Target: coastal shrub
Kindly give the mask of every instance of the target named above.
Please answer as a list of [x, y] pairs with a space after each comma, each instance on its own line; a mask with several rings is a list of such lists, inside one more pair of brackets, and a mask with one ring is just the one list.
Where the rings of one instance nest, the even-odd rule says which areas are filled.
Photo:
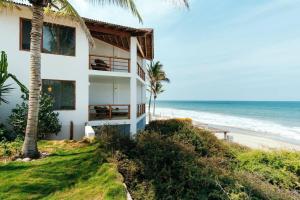
[[260, 151], [256, 150], [252, 150], [244, 153], [242, 153], [237, 156], [238, 162], [238, 168], [249, 172], [254, 173], [261, 177], [263, 180], [267, 181], [272, 184], [280, 187], [286, 189], [291, 189], [296, 190], [300, 193], [300, 153], [298, 152], [277, 151], [269, 152]]
[[3, 157], [10, 157], [17, 156], [21, 155], [21, 150], [23, 142], [23, 138], [22, 137], [18, 137], [13, 141], [8, 141], [4, 139], [5, 140], [0, 141], [0, 158]]
[[[267, 162], [265, 158], [260, 158], [261, 162], [261, 168], [251, 171], [247, 164], [254, 163], [259, 164], [254, 155], [255, 161], [251, 160], [252, 150], [239, 145], [233, 145], [217, 139], [213, 134], [206, 130], [193, 127], [191, 123], [184, 122], [175, 120], [152, 121], [147, 127], [147, 131], [143, 131], [136, 135], [135, 140], [130, 140], [127, 147], [123, 144], [113, 144], [117, 147], [113, 157], [117, 164], [119, 172], [124, 176], [125, 183], [134, 199], [140, 200], [145, 199], [149, 200], [164, 199], [189, 199], [212, 200], [271, 200], [292, 200], [300, 199], [297, 189], [297, 178], [298, 165], [296, 158], [299, 160], [294, 154], [288, 155], [284, 154], [275, 158], [267, 156]], [[285, 169], [286, 181], [281, 179], [275, 179], [277, 172], [263, 173], [264, 169], [280, 170]], [[112, 139], [118, 143], [123, 140], [118, 139]], [[281, 162], [274, 162], [279, 158]], [[111, 138], [107, 143], [112, 143]], [[278, 181], [268, 181], [273, 179]], [[114, 137], [118, 137], [117, 133]], [[282, 159], [285, 155], [286, 159]]]
[[173, 134], [181, 129], [186, 126], [190, 126], [192, 125], [192, 121], [188, 118], [178, 118], [174, 119], [162, 120], [152, 121], [146, 126], [146, 130], [151, 131], [157, 132], [162, 134], [165, 135]]
[[11, 132], [13, 131], [8, 130], [4, 124], [0, 124], [0, 141], [4, 141], [3, 140], [7, 141], [11, 141], [15, 139], [16, 137], [15, 133]]
[[101, 142], [105, 149], [111, 153], [115, 153], [117, 151], [122, 149], [125, 150], [131, 148], [134, 143], [133, 142], [130, 138], [130, 135], [121, 133], [117, 127], [115, 126], [108, 125], [100, 126], [100, 127], [96, 129], [95, 128], [96, 136]]
[[[38, 126], [38, 137], [39, 139], [43, 139], [52, 134], [57, 134], [61, 129], [61, 125], [58, 118], [58, 113], [54, 111], [53, 107], [54, 101], [49, 95], [44, 94], [41, 96], [40, 103], [39, 117]], [[23, 136], [25, 133], [26, 126], [27, 122], [28, 102], [24, 97], [22, 104], [21, 102], [21, 105], [17, 105], [15, 109], [12, 110], [12, 113], [9, 118], [9, 122], [13, 129], [16, 134], [19, 135]]]

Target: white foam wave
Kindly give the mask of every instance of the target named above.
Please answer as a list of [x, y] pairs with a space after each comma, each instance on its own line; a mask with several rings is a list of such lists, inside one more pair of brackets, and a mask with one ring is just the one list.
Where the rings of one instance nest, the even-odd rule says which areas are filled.
[[274, 122], [243, 117], [239, 117], [227, 115], [213, 113], [196, 111], [185, 110], [166, 108], [157, 108], [156, 114], [163, 116], [170, 117], [181, 117], [185, 118], [186, 117], [191, 118], [195, 121], [198, 122], [212, 125], [232, 127], [256, 132], [261, 133], [269, 134], [271, 136], [279, 137], [283, 139], [293, 140], [295, 142], [300, 142], [300, 127], [289, 127], [278, 124]]

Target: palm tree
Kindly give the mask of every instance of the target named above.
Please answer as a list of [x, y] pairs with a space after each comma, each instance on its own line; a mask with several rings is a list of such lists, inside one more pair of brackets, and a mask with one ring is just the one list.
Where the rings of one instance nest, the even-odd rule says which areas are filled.
[[153, 115], [155, 116], [156, 100], [159, 94], [163, 93], [164, 91], [163, 86], [161, 82], [157, 82], [155, 85], [155, 87], [153, 89], [154, 102], [152, 103], [154, 104], [153, 107]]
[[[151, 107], [152, 97], [154, 94], [154, 92], [157, 88], [156, 89], [158, 82], [161, 86], [160, 82], [165, 82], [169, 83], [170, 81], [167, 77], [165, 71], [163, 70], [163, 66], [158, 60], [156, 63], [152, 62], [148, 65], [147, 74], [148, 72], [149, 82], [149, 86], [148, 90], [150, 93], [149, 103], [148, 107], [149, 115], [149, 119], [151, 122]], [[154, 116], [154, 113], [153, 114]]]
[[[46, 14], [61, 16], [67, 16], [72, 18], [79, 23], [87, 35], [91, 44], [94, 44], [93, 40], [83, 20], [76, 11], [70, 3], [66, 0], [28, 0], [32, 7], [32, 28], [31, 32], [30, 53], [30, 71], [29, 94], [29, 99], [28, 104], [29, 104], [27, 124], [26, 128], [24, 144], [23, 143], [22, 153], [24, 157], [34, 158], [39, 156], [37, 145], [37, 129], [39, 106], [39, 99], [41, 88], [41, 75], [40, 71], [41, 67], [41, 44], [42, 32], [44, 17], [44, 10]], [[133, 0], [91, 0], [95, 4], [101, 5], [106, 4], [113, 4], [117, 6], [131, 10], [132, 14], [138, 18], [141, 23], [142, 19], [139, 13]], [[0, 0], [0, 7], [5, 8], [14, 7], [13, 0]], [[183, 2], [187, 8], [188, 4], [187, 0], [178, 0], [178, 2]]]
[[17, 79], [15, 75], [13, 75], [10, 73], [8, 73], [8, 67], [7, 56], [5, 52], [3, 51], [1, 52], [0, 65], [0, 106], [2, 102], [3, 103], [8, 103], [8, 102], [5, 98], [5, 96], [14, 88], [10, 87], [10, 84], [5, 84], [7, 80], [11, 78], [12, 79], [15, 81], [20, 88], [23, 93], [27, 96], [28, 95], [28, 91], [26, 87]]

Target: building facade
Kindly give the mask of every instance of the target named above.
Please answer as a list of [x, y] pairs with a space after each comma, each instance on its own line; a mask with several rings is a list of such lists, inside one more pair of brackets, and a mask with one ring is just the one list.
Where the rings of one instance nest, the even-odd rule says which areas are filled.
[[[86, 34], [79, 24], [67, 18], [54, 18], [45, 15], [43, 31], [41, 63], [42, 91], [53, 97], [55, 102], [54, 108], [59, 114], [59, 118], [62, 125], [62, 130], [54, 139], [68, 139], [72, 133], [75, 139], [81, 139], [85, 134], [85, 124], [94, 127], [105, 125], [116, 125], [132, 135], [145, 126], [146, 78], [145, 68], [146, 62], [153, 59], [153, 29], [138, 29], [86, 19], [85, 22], [93, 38], [95, 45], [91, 46]], [[24, 85], [29, 86], [29, 58], [31, 19], [32, 15], [29, 6], [20, 5], [20, 9], [8, 10], [0, 12], [0, 24], [1, 30], [0, 49], [8, 54], [9, 72], [15, 75]], [[16, 85], [12, 82], [14, 89], [8, 97], [9, 104], [2, 104], [0, 108], [0, 122], [5, 123], [13, 108], [22, 102], [21, 93]]]

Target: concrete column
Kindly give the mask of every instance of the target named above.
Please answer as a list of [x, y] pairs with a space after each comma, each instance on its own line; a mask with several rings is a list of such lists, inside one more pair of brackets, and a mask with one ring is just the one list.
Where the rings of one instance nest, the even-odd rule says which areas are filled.
[[130, 42], [130, 71], [131, 75], [130, 80], [130, 120], [131, 118], [130, 129], [131, 135], [132, 135], [136, 134], [137, 130], [137, 38], [135, 37], [131, 37]]

